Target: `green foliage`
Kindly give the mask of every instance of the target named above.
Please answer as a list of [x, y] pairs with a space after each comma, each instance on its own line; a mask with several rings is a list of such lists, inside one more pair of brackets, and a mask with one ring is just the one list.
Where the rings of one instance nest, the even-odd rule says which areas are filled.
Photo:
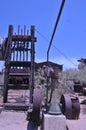
[[44, 74], [44, 72], [42, 68], [39, 68], [35, 73], [35, 85], [41, 85], [45, 83], [46, 81]]
[[35, 86], [40, 86], [41, 90], [42, 99], [44, 99], [44, 98], [46, 94], [46, 87], [45, 89], [46, 84], [46, 80], [43, 69], [41, 68], [39, 68], [35, 73]]
[[79, 66], [79, 72], [78, 79], [82, 84], [83, 82], [86, 83], [86, 64], [82, 63], [80, 63]]
[[62, 79], [67, 80], [77, 81], [79, 77], [79, 71], [76, 69], [71, 69], [67, 70], [63, 72], [62, 73]]
[[[51, 79], [49, 79], [49, 86], [52, 87], [53, 87], [54, 91], [53, 93], [55, 94], [52, 94], [58, 98], [60, 98], [62, 94], [66, 93], [70, 93], [73, 92], [73, 84], [74, 86], [73, 81], [74, 77], [77, 77], [75, 72], [75, 69], [74, 71], [70, 70], [66, 71], [62, 73], [60, 71], [59, 75], [59, 79], [55, 79], [54, 78], [53, 83]], [[40, 85], [42, 92], [42, 98], [46, 97], [46, 87], [45, 87], [47, 83], [45, 74], [44, 73], [43, 68], [39, 68], [35, 74], [35, 85]], [[50, 94], [50, 89], [49, 92]]]

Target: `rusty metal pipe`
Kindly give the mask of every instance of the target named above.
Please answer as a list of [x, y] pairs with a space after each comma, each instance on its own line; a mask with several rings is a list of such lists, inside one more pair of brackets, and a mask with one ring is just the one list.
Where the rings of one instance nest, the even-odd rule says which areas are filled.
[[[49, 54], [52, 42], [56, 31], [56, 29], [58, 25], [59, 21], [62, 11], [62, 10], [64, 6], [65, 0], [62, 0], [62, 1], [58, 15], [56, 21], [52, 35], [49, 45], [47, 52], [47, 65], [48, 67], [49, 55]], [[48, 98], [48, 89], [46, 89], [46, 97], [47, 97], [46, 102], [46, 106], [47, 108]], [[48, 78], [47, 80], [47, 86], [48, 84]], [[47, 69], [47, 71], [48, 71], [48, 70]]]
[[49, 53], [53, 39], [56, 31], [56, 29], [58, 25], [59, 21], [62, 11], [62, 10], [64, 6], [65, 0], [62, 0], [62, 1], [58, 15], [56, 21], [52, 35], [49, 45], [47, 52], [47, 61], [49, 61]]

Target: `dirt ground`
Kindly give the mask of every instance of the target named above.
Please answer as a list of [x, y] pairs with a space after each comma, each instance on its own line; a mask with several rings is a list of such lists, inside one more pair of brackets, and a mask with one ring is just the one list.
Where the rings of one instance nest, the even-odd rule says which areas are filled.
[[[0, 114], [0, 130], [27, 130], [27, 124], [28, 122], [26, 120], [26, 115], [24, 111], [15, 111], [9, 110], [11, 111], [7, 110], [3, 110]], [[70, 130], [86, 130], [86, 105], [81, 105], [80, 116], [78, 120], [67, 120], [67, 125], [69, 129]], [[81, 100], [83, 100], [82, 98]]]
[[[28, 122], [26, 120], [26, 113], [23, 111], [19, 111], [7, 110], [3, 110], [0, 114], [0, 130], [27, 130], [27, 124]], [[16, 91], [10, 90], [9, 93], [8, 100], [11, 102], [15, 102], [13, 103], [20, 102], [27, 102], [27, 100], [28, 98], [29, 99], [28, 95], [29, 95], [27, 91], [21, 91], [23, 90], [18, 91], [14, 90]], [[3, 98], [0, 98], [0, 106], [3, 106]], [[25, 101], [22, 100], [26, 99]]]
[[77, 120], [67, 120], [67, 125], [69, 129], [70, 130], [86, 130], [86, 105], [82, 105], [84, 106], [81, 106], [81, 110], [79, 119]]
[[[2, 111], [0, 115], [0, 130], [27, 130], [27, 125], [28, 121], [27, 123], [26, 118], [25, 112], [20, 112], [12, 111], [8, 111], [4, 110], [6, 111]], [[67, 120], [67, 123], [69, 130], [86, 130], [86, 113], [83, 112], [85, 111], [81, 112], [79, 120]], [[86, 106], [83, 107], [86, 109]]]
[[20, 112], [10, 111], [2, 111], [2, 113], [0, 115], [0, 130], [27, 130], [27, 124], [26, 117], [24, 112]]

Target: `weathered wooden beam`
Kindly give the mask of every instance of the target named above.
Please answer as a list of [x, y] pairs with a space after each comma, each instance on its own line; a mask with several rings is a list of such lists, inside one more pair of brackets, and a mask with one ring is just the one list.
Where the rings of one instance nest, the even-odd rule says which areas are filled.
[[[21, 35], [13, 35], [12, 37], [12, 41], [20, 41], [27, 42], [27, 41], [31, 42], [32, 38], [31, 40], [31, 36]], [[37, 40], [37, 38], [35, 36], [33, 40], [34, 40], [35, 43]]]
[[27, 111], [29, 106], [29, 105], [22, 103], [4, 103], [4, 108], [7, 110], [22, 110]]

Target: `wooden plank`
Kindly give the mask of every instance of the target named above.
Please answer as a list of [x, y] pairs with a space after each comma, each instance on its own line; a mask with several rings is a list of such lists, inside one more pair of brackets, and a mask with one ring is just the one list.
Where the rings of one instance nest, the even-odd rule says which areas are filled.
[[[19, 35], [13, 35], [12, 38], [13, 41], [20, 41], [27, 42], [27, 41], [31, 42], [32, 38], [31, 40], [31, 36]], [[37, 40], [36, 36], [35, 38], [34, 36], [34, 42], [38, 41]]]
[[20, 110], [27, 111], [29, 106], [29, 104], [19, 103], [4, 103], [4, 105], [3, 105], [6, 110]]

